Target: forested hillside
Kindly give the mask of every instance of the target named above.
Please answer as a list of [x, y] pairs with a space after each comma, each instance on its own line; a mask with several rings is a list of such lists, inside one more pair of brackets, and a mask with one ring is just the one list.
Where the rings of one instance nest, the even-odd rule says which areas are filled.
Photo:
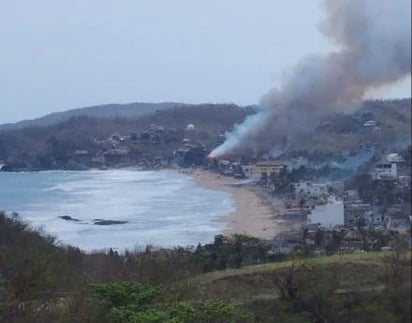
[[53, 161], [60, 158], [69, 158], [77, 150], [86, 150], [93, 155], [108, 147], [102, 142], [115, 133], [121, 136], [127, 137], [134, 133], [142, 133], [150, 130], [151, 124], [166, 130], [165, 138], [167, 144], [160, 142], [155, 145], [141, 145], [135, 144], [131, 148], [143, 153], [151, 154], [155, 156], [170, 157], [174, 150], [182, 144], [181, 140], [187, 136], [184, 131], [188, 124], [193, 124], [196, 128], [196, 137], [207, 146], [215, 147], [218, 136], [231, 129], [233, 125], [242, 121], [245, 117], [253, 112], [253, 108], [243, 108], [233, 105], [200, 105], [195, 108], [191, 107], [177, 107], [170, 109], [161, 110], [143, 116], [139, 118], [100, 118], [84, 116], [75, 117], [63, 122], [45, 127], [29, 127], [21, 129], [6, 131], [0, 131], [0, 161], [12, 160], [14, 164], [21, 164], [22, 168], [35, 169], [45, 169], [52, 168]]
[[365, 144], [369, 146], [376, 144], [379, 148], [387, 148], [398, 144], [405, 146], [410, 143], [411, 133], [411, 98], [406, 99], [394, 100], [375, 100], [365, 101], [354, 110], [350, 110], [346, 113], [335, 114], [320, 121], [315, 131], [307, 135], [291, 140], [290, 149], [300, 151], [298, 150], [320, 151], [330, 153], [340, 153], [343, 151], [353, 151], [358, 150], [360, 145]]

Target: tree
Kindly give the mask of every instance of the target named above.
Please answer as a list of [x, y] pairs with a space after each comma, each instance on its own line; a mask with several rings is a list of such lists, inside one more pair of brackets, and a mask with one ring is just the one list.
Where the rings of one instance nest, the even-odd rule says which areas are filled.
[[314, 240], [316, 248], [317, 247], [322, 247], [325, 241], [325, 231], [322, 229], [318, 228], [315, 233]]
[[4, 307], [3, 302], [5, 297], [4, 292], [5, 294], [5, 282], [0, 273], [0, 322], [2, 319], [3, 313], [3, 309]]

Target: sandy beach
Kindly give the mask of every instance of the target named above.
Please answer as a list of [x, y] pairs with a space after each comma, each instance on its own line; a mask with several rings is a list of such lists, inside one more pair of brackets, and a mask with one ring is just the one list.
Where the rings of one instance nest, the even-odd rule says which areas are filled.
[[196, 169], [192, 170], [181, 170], [182, 172], [190, 175], [202, 186], [210, 189], [230, 192], [234, 196], [236, 210], [221, 220], [228, 223], [228, 229], [223, 234], [228, 235], [236, 233], [243, 233], [265, 239], [270, 239], [282, 232], [290, 231], [290, 223], [281, 218], [280, 211], [283, 207], [282, 201], [268, 196], [258, 187], [250, 185], [239, 185], [239, 180], [217, 174], [209, 171]]

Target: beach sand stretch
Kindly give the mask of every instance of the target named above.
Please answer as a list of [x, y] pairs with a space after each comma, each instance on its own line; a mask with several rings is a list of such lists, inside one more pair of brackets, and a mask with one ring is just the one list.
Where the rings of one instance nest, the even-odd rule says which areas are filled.
[[280, 233], [291, 230], [290, 223], [281, 217], [281, 211], [283, 208], [283, 201], [270, 196], [260, 188], [252, 185], [239, 185], [240, 181], [233, 178], [220, 175], [210, 171], [195, 169], [191, 170], [179, 170], [183, 173], [190, 175], [196, 180], [199, 185], [209, 189], [228, 192], [233, 195], [235, 202], [235, 211], [222, 218], [223, 221], [228, 223], [228, 228], [222, 234], [229, 235], [236, 233], [246, 234], [264, 239], [272, 239]]

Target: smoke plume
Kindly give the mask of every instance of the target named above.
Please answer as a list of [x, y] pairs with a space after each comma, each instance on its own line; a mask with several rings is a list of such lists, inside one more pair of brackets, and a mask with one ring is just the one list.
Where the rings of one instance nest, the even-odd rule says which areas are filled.
[[335, 112], [342, 111], [352, 103], [361, 100], [367, 90], [397, 81], [411, 74], [411, 0], [324, 0], [323, 5], [326, 12], [326, 19], [319, 29], [339, 46], [339, 51], [330, 53], [325, 56], [311, 56], [303, 58], [283, 79], [280, 87], [270, 90], [261, 100], [262, 111], [246, 119], [241, 125], [237, 125], [232, 133], [228, 134], [225, 142], [210, 153], [209, 157], [216, 158], [225, 155], [235, 155], [240, 156], [261, 155], [285, 144], [288, 139], [298, 134], [302, 135], [313, 130], [321, 118]]

